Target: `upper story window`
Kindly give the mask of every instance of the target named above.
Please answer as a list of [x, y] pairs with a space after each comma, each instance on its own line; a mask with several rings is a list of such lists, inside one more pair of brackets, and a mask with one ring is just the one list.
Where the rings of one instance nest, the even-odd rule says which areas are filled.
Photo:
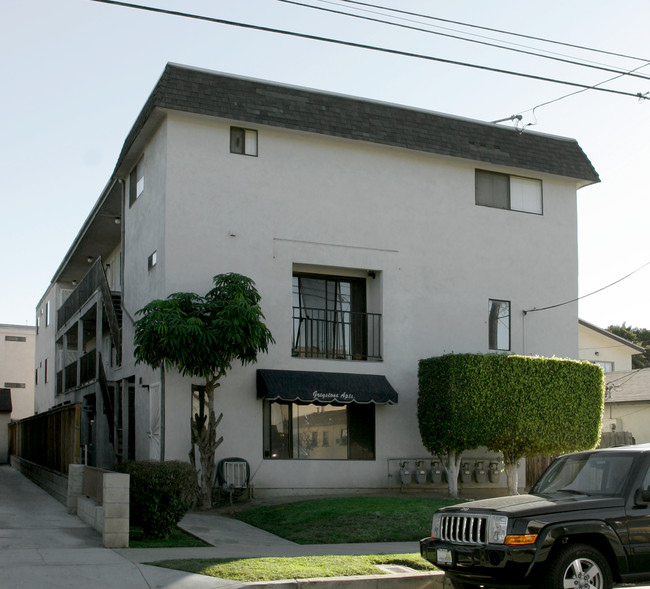
[[231, 127], [230, 132], [230, 153], [253, 156], [258, 156], [258, 134], [256, 130], [247, 129], [236, 127]]
[[50, 322], [50, 301], [47, 301], [45, 307], [45, 326], [49, 326]]
[[488, 313], [488, 329], [489, 349], [494, 350], [509, 351], [511, 346], [511, 342], [510, 301], [494, 300], [490, 299]]
[[477, 205], [538, 214], [543, 214], [542, 180], [521, 177], [481, 170], [475, 170], [475, 196]]
[[20, 342], [26, 342], [27, 338], [23, 336], [17, 336], [5, 335], [5, 341]]
[[157, 251], [156, 249], [148, 258], [148, 270], [152, 270], [157, 264]]
[[323, 276], [295, 273], [293, 277], [293, 324], [292, 355], [298, 357], [321, 358], [347, 360], [358, 360], [381, 359], [381, 315], [377, 313], [368, 313], [366, 305], [366, 278]]
[[137, 199], [141, 196], [144, 191], [144, 171], [143, 158], [141, 158], [131, 172], [129, 178], [129, 206], [133, 205]]

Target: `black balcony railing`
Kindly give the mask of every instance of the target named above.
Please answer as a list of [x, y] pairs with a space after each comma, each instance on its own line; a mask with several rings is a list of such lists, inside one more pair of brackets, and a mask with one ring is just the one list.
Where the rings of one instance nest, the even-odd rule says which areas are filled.
[[57, 329], [61, 329], [81, 308], [94, 294], [98, 289], [101, 293], [103, 305], [112, 340], [115, 347], [117, 364], [121, 364], [121, 309], [119, 314], [115, 305], [120, 302], [117, 293], [111, 293], [105, 274], [101, 257], [100, 256], [81, 280], [79, 284], [57, 311]]
[[94, 381], [97, 377], [96, 362], [97, 354], [96, 350], [92, 350], [80, 358], [80, 383], [83, 384]]
[[293, 307], [293, 322], [292, 355], [299, 357], [337, 359], [346, 360], [381, 360], [381, 314], [299, 307]]
[[[76, 360], [66, 366], [64, 370], [57, 372], [56, 386], [57, 394], [61, 394], [68, 391], [91, 382], [97, 379], [96, 359], [97, 355], [96, 350], [92, 350], [84, 355], [77, 361]], [[79, 363], [79, 381], [77, 377], [77, 366]], [[65, 372], [65, 385], [63, 376]]]

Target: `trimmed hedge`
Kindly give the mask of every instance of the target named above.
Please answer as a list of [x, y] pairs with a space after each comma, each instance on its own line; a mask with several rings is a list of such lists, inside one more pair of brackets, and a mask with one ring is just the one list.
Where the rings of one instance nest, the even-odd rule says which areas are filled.
[[552, 358], [501, 355], [459, 354], [421, 360], [419, 367], [418, 419], [423, 443], [430, 452], [440, 454], [451, 448], [460, 451], [481, 446], [503, 453], [505, 461], [511, 463], [524, 456], [559, 453], [595, 447], [598, 443], [604, 402], [604, 376], [601, 367], [585, 362]]
[[132, 525], [141, 525], [146, 538], [168, 538], [184, 515], [193, 504], [197, 495], [197, 474], [190, 464], [177, 461], [158, 462], [152, 461], [133, 461], [115, 465], [114, 470], [130, 474], [130, 517]]

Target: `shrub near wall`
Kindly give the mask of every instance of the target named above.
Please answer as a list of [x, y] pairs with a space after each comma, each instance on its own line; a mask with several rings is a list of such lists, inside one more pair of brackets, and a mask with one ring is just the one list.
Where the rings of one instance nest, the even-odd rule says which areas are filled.
[[185, 513], [191, 508], [197, 495], [196, 473], [189, 463], [177, 461], [160, 462], [146, 461], [134, 461], [116, 465], [115, 470], [130, 474], [130, 511], [132, 524], [142, 526], [145, 536], [152, 538], [168, 538]]
[[[604, 402], [604, 376], [601, 368], [590, 363], [563, 359], [494, 354], [490, 355], [458, 354], [420, 361], [420, 392], [419, 407], [420, 429], [425, 447], [438, 453], [440, 440], [451, 437], [465, 449], [481, 445], [503, 454], [510, 494], [517, 493], [516, 464], [521, 457], [566, 452], [596, 447], [598, 442]], [[444, 414], [452, 409], [453, 419]], [[442, 431], [436, 424], [444, 424]]]

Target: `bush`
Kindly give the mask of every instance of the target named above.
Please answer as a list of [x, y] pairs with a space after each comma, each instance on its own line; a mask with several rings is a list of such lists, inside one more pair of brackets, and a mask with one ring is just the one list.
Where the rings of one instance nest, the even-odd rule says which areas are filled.
[[141, 525], [145, 536], [151, 538], [168, 538], [180, 520], [193, 504], [197, 494], [197, 480], [196, 473], [189, 463], [177, 461], [160, 462], [146, 461], [134, 461], [116, 465], [115, 470], [130, 474], [130, 517], [132, 525]]

